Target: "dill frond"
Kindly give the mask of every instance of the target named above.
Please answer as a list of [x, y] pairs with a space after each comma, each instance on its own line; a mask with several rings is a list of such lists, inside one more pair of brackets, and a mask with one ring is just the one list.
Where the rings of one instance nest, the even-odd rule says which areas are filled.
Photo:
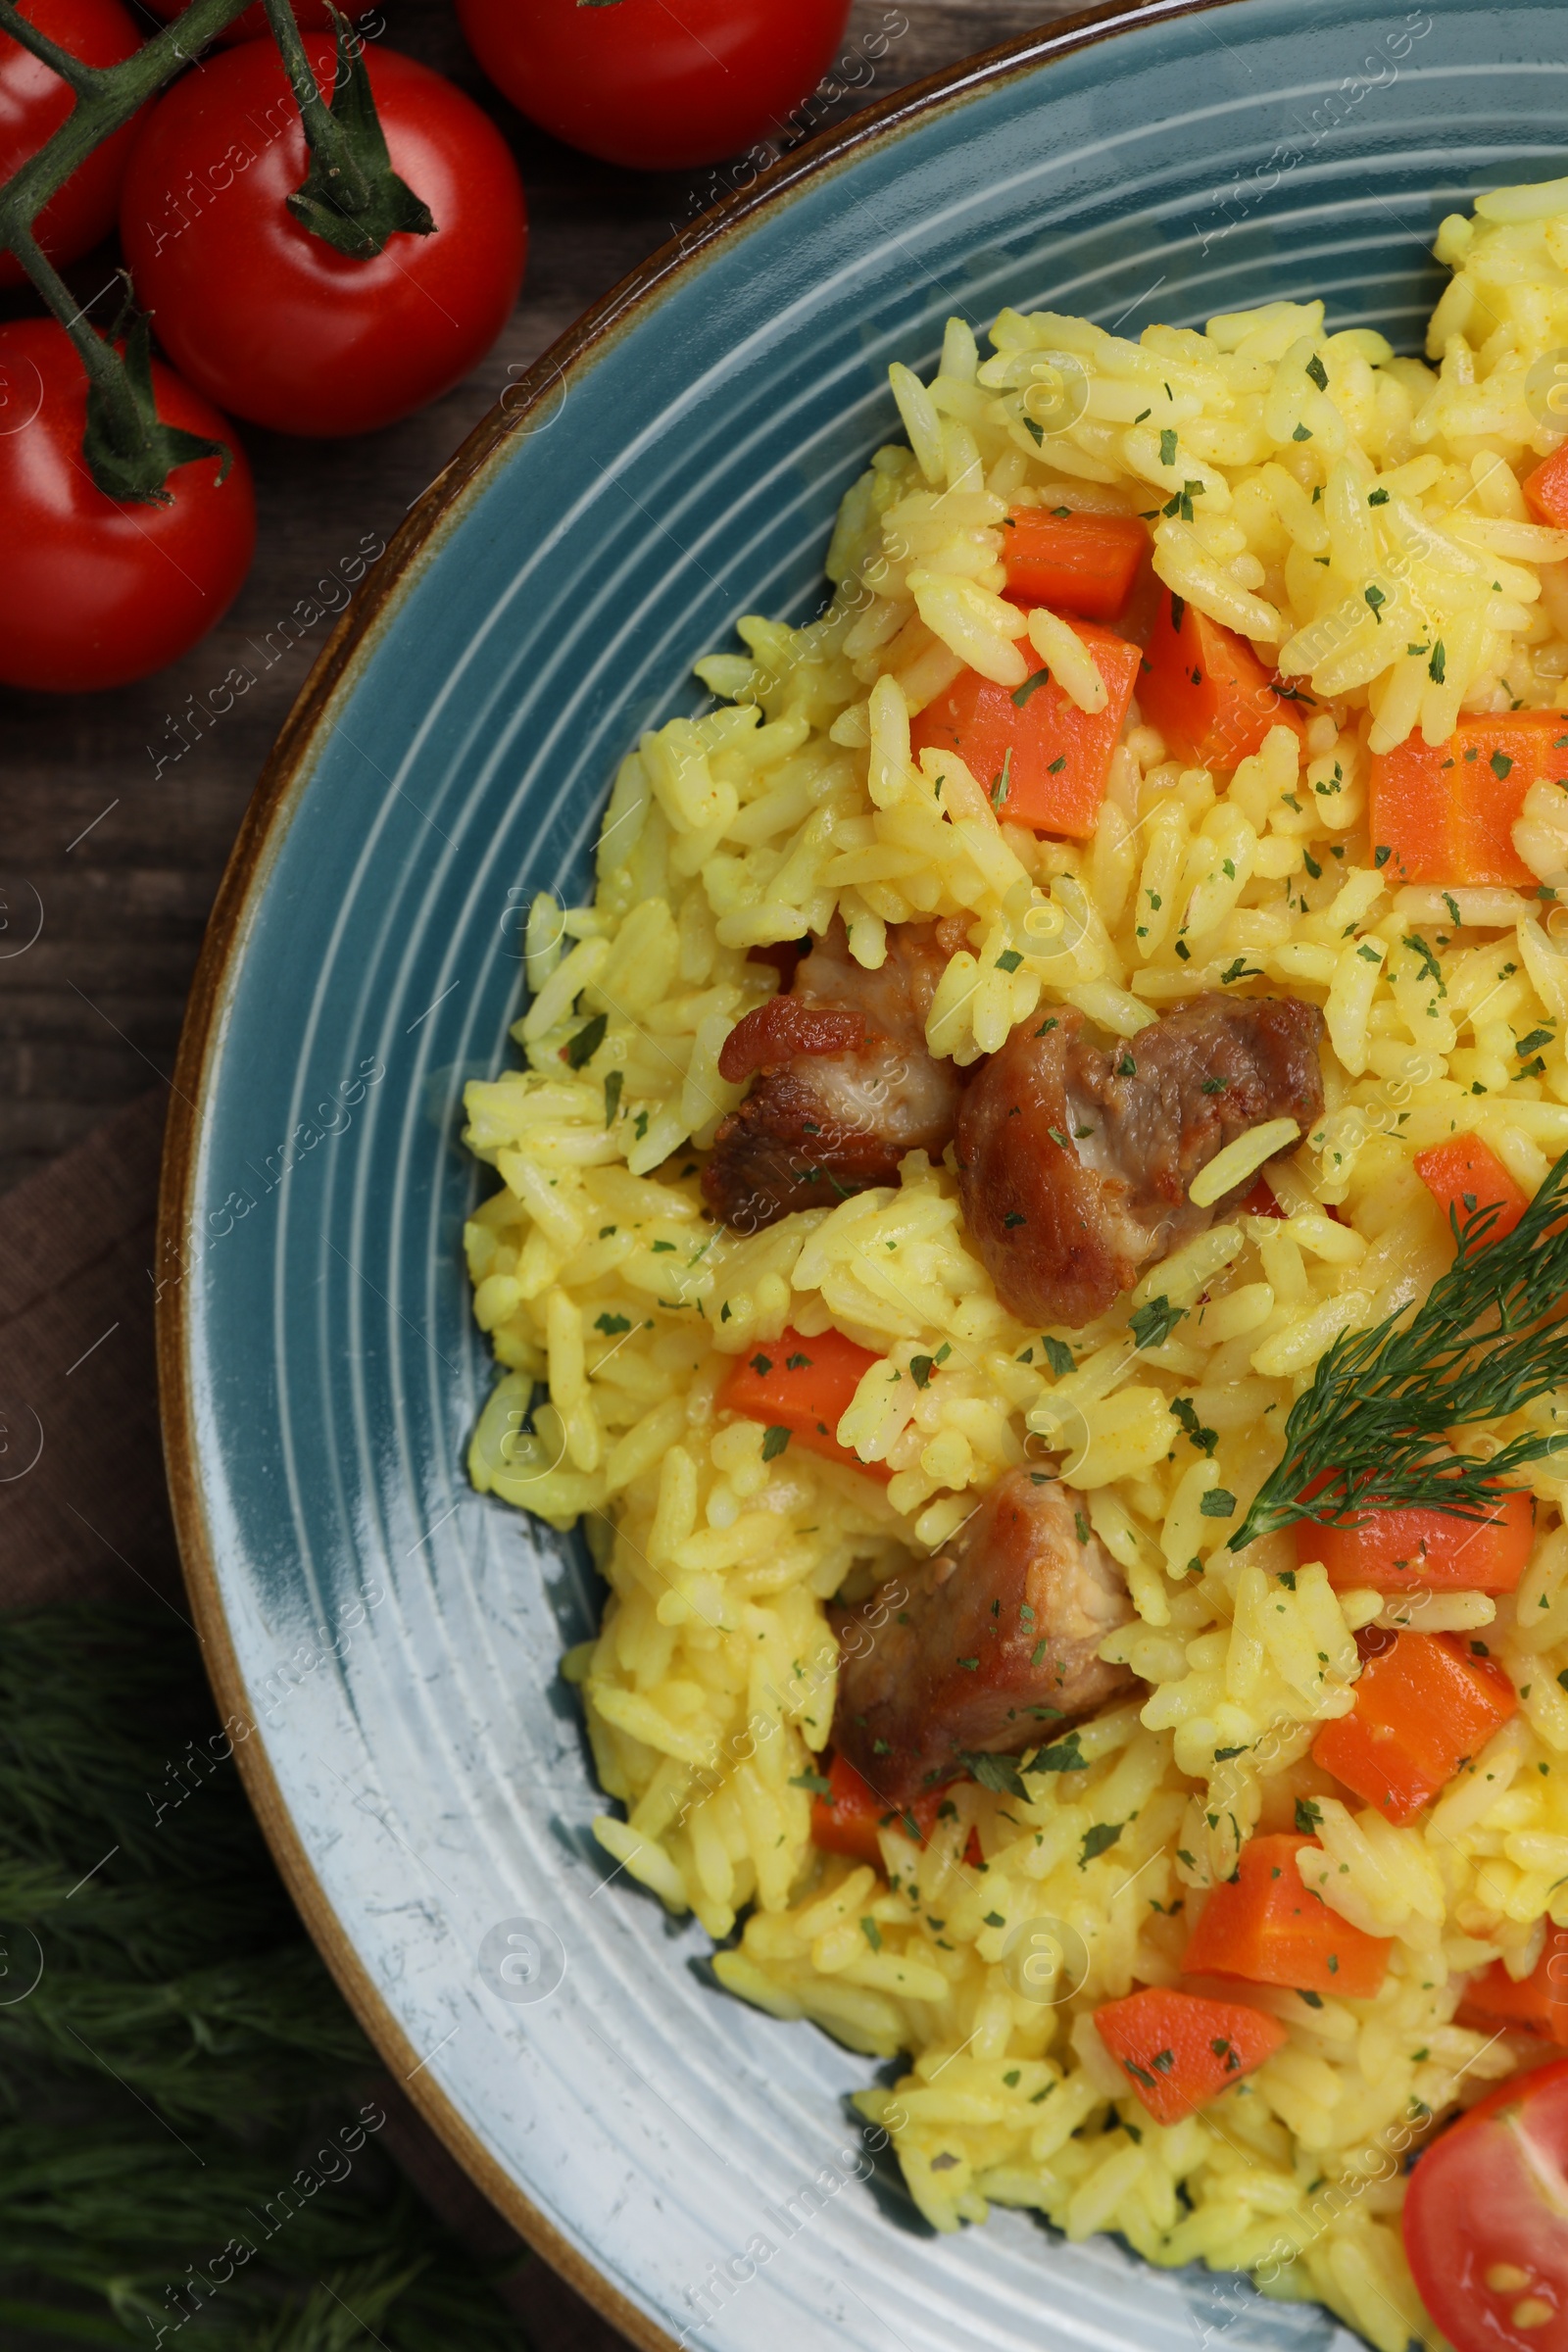
[[16, 1978], [41, 1947], [44, 1969], [31, 1992], [0, 2001], [0, 2340], [169, 2344], [199, 2352], [338, 2352], [379, 2344], [391, 2352], [518, 2352], [523, 2333], [493, 2293], [494, 2270], [456, 2244], [396, 2170], [379, 2136], [376, 2060], [342, 2002], [279, 1883], [214, 1718], [196, 1645], [174, 1622], [139, 1609], [93, 1605], [0, 1618], [0, 1941]]
[[1514, 1231], [1492, 1242], [1496, 1207], [1485, 1208], [1463, 1228], [1450, 1208], [1456, 1256], [1420, 1306], [1396, 1312], [1368, 1330], [1343, 1333], [1319, 1361], [1311, 1385], [1293, 1405], [1286, 1426], [1284, 1454], [1229, 1542], [1232, 1551], [1298, 1520], [1358, 1525], [1372, 1512], [1412, 1506], [1478, 1521], [1494, 1513], [1510, 1479], [1534, 1461], [1568, 1456], [1568, 1428], [1521, 1431], [1488, 1456], [1454, 1451], [1446, 1442], [1451, 1432], [1511, 1415], [1568, 1382], [1568, 1322], [1560, 1319], [1568, 1292], [1568, 1160], [1556, 1160]]

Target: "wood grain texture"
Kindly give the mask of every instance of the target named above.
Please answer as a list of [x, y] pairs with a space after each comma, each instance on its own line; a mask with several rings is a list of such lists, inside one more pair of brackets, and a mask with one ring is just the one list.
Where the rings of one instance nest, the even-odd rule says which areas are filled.
[[[261, 535], [255, 567], [232, 612], [184, 662], [136, 686], [97, 696], [51, 697], [0, 690], [0, 1190], [40, 1166], [171, 1069], [187, 989], [217, 881], [267, 750], [350, 591], [342, 568], [377, 546], [509, 382], [593, 301], [719, 192], [714, 173], [642, 175], [600, 165], [544, 137], [487, 88], [464, 44], [449, 0], [386, 0], [387, 41], [450, 74], [494, 116], [515, 152], [527, 190], [532, 235], [528, 275], [517, 307], [495, 350], [463, 385], [418, 415], [374, 436], [317, 444], [244, 428], [257, 478]], [[856, 0], [844, 48], [858, 88], [816, 115], [819, 129], [928, 72], [1069, 13], [1060, 0]], [[106, 248], [71, 273], [83, 302], [112, 280], [116, 253]], [[220, 716], [212, 710], [232, 671], [252, 680]], [[0, 316], [29, 307], [20, 295], [0, 302]]]

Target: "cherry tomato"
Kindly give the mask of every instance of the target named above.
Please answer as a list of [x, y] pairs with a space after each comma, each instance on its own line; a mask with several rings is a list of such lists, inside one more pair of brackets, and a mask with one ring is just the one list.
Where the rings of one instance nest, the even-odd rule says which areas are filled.
[[536, 122], [565, 143], [612, 163], [650, 170], [684, 169], [728, 157], [783, 130], [792, 110], [817, 85], [831, 60], [848, 19], [848, 0], [457, 0], [459, 19], [479, 63], [500, 90]]
[[[427, 236], [399, 232], [369, 261], [348, 258], [303, 227], [286, 207], [309, 168], [302, 122], [275, 47], [268, 39], [217, 54], [161, 99], [134, 152], [122, 205], [122, 238], [138, 292], [166, 351], [184, 376], [225, 410], [283, 432], [335, 437], [378, 428], [423, 405], [461, 379], [492, 344], [509, 316], [522, 277], [527, 232], [522, 191], [511, 154], [487, 117], [447, 80], [395, 51], [367, 52], [369, 79], [393, 168], [429, 208], [437, 225]], [[321, 90], [332, 89], [333, 43], [308, 34], [304, 45]]]
[[[43, 252], [59, 267], [92, 250], [113, 228], [127, 159], [139, 126], [132, 121], [92, 152], [37, 217], [34, 230]], [[8, 35], [0, 34], [0, 183], [4, 182], [44, 145], [70, 114], [74, 100], [67, 82]], [[141, 35], [120, 0], [19, 0], [23, 17], [87, 65], [111, 66], [130, 57], [140, 45]], [[24, 273], [15, 256], [0, 253], [0, 286], [24, 283]]]
[[5, 519], [6, 550], [0, 565], [0, 683], [71, 692], [123, 685], [175, 660], [217, 623], [243, 583], [255, 543], [255, 502], [250, 467], [226, 420], [166, 367], [153, 364], [154, 398], [162, 421], [229, 444], [233, 463], [220, 484], [219, 459], [207, 456], [176, 467], [169, 477], [169, 506], [122, 505], [97, 490], [81, 452], [86, 401], [86, 375], [67, 333], [52, 320], [21, 319], [0, 325], [0, 514]]
[[1433, 2142], [1416, 2163], [1408, 2183], [1403, 2218], [1404, 2243], [1414, 2279], [1433, 2320], [1458, 2352], [1568, 2352], [1568, 2061], [1567, 2057], [1507, 2080]]
[[[225, 46], [270, 35], [265, 11], [260, 0], [254, 0], [252, 4], [217, 36], [218, 43]], [[331, 20], [324, 0], [291, 0], [296, 22], [304, 31], [324, 32], [331, 30]], [[142, 0], [142, 4], [163, 21], [169, 22], [180, 13], [188, 0]], [[351, 17], [357, 13], [352, 7], [343, 12]]]

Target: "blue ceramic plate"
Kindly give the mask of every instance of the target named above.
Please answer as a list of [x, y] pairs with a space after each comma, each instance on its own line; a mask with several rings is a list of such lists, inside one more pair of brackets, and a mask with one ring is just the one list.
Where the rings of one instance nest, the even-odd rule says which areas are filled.
[[886, 365], [931, 366], [951, 311], [987, 322], [1004, 303], [1075, 311], [1130, 333], [1281, 296], [1326, 295], [1332, 326], [1375, 322], [1413, 350], [1439, 282], [1427, 251], [1441, 218], [1492, 184], [1559, 174], [1568, 38], [1559, 0], [1446, 1], [1368, 15], [1362, 0], [1242, 0], [1102, 12], [950, 74], [791, 164], [623, 287], [539, 366], [420, 505], [314, 677], [271, 764], [223, 888], [181, 1054], [166, 1188], [161, 1312], [168, 1445], [185, 1560], [224, 1712], [235, 1717], [253, 1793], [305, 1914], [387, 2061], [500, 2206], [641, 2342], [915, 2352], [1073, 2342], [1163, 2352], [1223, 2328], [1232, 2344], [1327, 2342], [1333, 2326], [1317, 2309], [1274, 2307], [1202, 2274], [1158, 2274], [1104, 2237], [1076, 2246], [1015, 2212], [945, 2240], [926, 2232], [893, 2180], [867, 2179], [843, 2102], [871, 2070], [810, 2028], [770, 2022], [713, 1987], [704, 1936], [610, 1870], [587, 1828], [599, 1800], [558, 1654], [594, 1623], [596, 1588], [583, 1548], [468, 1491], [464, 1446], [492, 1375], [460, 1274], [459, 1231], [479, 1185], [458, 1143], [464, 1081], [503, 1067], [519, 998], [518, 904], [542, 884], [580, 893], [612, 765], [640, 728], [700, 706], [688, 669], [746, 612], [808, 614], [836, 502], [877, 443], [898, 433]]

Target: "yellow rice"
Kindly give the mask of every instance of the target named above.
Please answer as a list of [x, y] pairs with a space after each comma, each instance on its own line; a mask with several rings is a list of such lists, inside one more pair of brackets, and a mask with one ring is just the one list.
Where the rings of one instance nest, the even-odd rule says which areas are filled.
[[[833, 605], [809, 626], [743, 619], [744, 651], [697, 664], [720, 707], [645, 735], [615, 775], [590, 906], [533, 904], [520, 1068], [467, 1089], [468, 1143], [503, 1180], [466, 1230], [477, 1315], [504, 1369], [471, 1445], [474, 1483], [563, 1528], [582, 1522], [612, 1592], [599, 1639], [569, 1654], [611, 1812], [597, 1833], [626, 1871], [734, 1947], [714, 1963], [730, 1990], [909, 2070], [859, 2105], [891, 2134], [921, 2211], [948, 2230], [1001, 2203], [1037, 2207], [1074, 2238], [1115, 2229], [1153, 2262], [1248, 2269], [1275, 2295], [1321, 2298], [1386, 2352], [1436, 2338], [1405, 2271], [1396, 2222], [1412, 2127], [1514, 2065], [1507, 2046], [1452, 2023], [1466, 1973], [1497, 1958], [1527, 1974], [1568, 1897], [1568, 1550], [1561, 1483], [1540, 1470], [1537, 1552], [1517, 1596], [1433, 1598], [1419, 1624], [1479, 1630], [1517, 1682], [1522, 1711], [1416, 1827], [1328, 1796], [1305, 1755], [1316, 1726], [1350, 1707], [1357, 1627], [1410, 1618], [1373, 1593], [1339, 1594], [1279, 1537], [1233, 1555], [1201, 1496], [1221, 1483], [1246, 1505], [1278, 1456], [1282, 1420], [1332, 1338], [1422, 1296], [1449, 1250], [1411, 1155], [1459, 1129], [1477, 1131], [1528, 1193], [1568, 1145], [1568, 913], [1523, 891], [1397, 889], [1373, 862], [1364, 817], [1369, 757], [1417, 732], [1441, 742], [1463, 711], [1568, 706], [1568, 535], [1530, 520], [1519, 481], [1561, 435], [1541, 388], [1568, 335], [1568, 184], [1496, 193], [1443, 225], [1437, 251], [1453, 271], [1420, 362], [1363, 328], [1325, 335], [1321, 303], [1286, 303], [1127, 342], [1074, 318], [1004, 312], [983, 358], [968, 324], [950, 321], [936, 379], [891, 370], [908, 446], [882, 448], [844, 500], [827, 562]], [[862, 965], [881, 962], [887, 925], [945, 914], [969, 918], [930, 1010], [930, 1049], [971, 1062], [1045, 999], [1124, 1037], [1235, 969], [1324, 1007], [1331, 1042], [1325, 1117], [1276, 1173], [1284, 1220], [1238, 1215], [1181, 1250], [1089, 1333], [1067, 1377], [1000, 1303], [964, 1234], [953, 1173], [916, 1152], [888, 1187], [738, 1238], [702, 1211], [699, 1156], [741, 1093], [717, 1076], [727, 1032], [775, 983], [749, 949], [824, 931], [836, 911]], [[1080, 1733], [1086, 1763], [1024, 1802], [964, 1784], [924, 1850], [886, 1827], [883, 1875], [811, 1847], [808, 1778], [832, 1718], [836, 1649], [823, 1613], [939, 1546], [1007, 1465], [1062, 1449], [1095, 1528], [1125, 1569], [1137, 1615], [1104, 1644], [1150, 1687]], [[1153, 526], [1159, 578], [1318, 695], [1304, 744], [1282, 726], [1230, 775], [1182, 768], [1133, 708], [1094, 842], [1066, 845], [1005, 824], [950, 752], [940, 804], [908, 720], [966, 665], [1017, 685], [1024, 615], [1002, 599], [1001, 517], [1010, 504], [1143, 513], [1188, 488], [1191, 504]], [[1318, 1796], [1325, 1899], [1396, 1947], [1383, 1992], [1359, 2003], [1256, 1989], [1291, 2037], [1261, 2070], [1174, 2130], [1153, 2126], [1092, 2029], [1098, 2001], [1176, 1979], [1192, 1919], [1250, 1830], [1290, 1828], [1302, 1790]], [[838, 1433], [887, 1483], [794, 1450], [764, 1461], [762, 1428], [714, 1408], [729, 1363], [784, 1328], [840, 1329], [877, 1354]], [[1514, 838], [1544, 882], [1568, 881], [1568, 795], [1537, 786]], [[1156, 1291], [1194, 1309], [1164, 1346], [1135, 1348], [1127, 1313]], [[1041, 614], [1029, 636], [1085, 708], [1100, 682]], [[1187, 1445], [1168, 1405], [1181, 1393], [1219, 1439], [1212, 1460]], [[1120, 1825], [1107, 1851], [1082, 1859], [1096, 1826]]]

